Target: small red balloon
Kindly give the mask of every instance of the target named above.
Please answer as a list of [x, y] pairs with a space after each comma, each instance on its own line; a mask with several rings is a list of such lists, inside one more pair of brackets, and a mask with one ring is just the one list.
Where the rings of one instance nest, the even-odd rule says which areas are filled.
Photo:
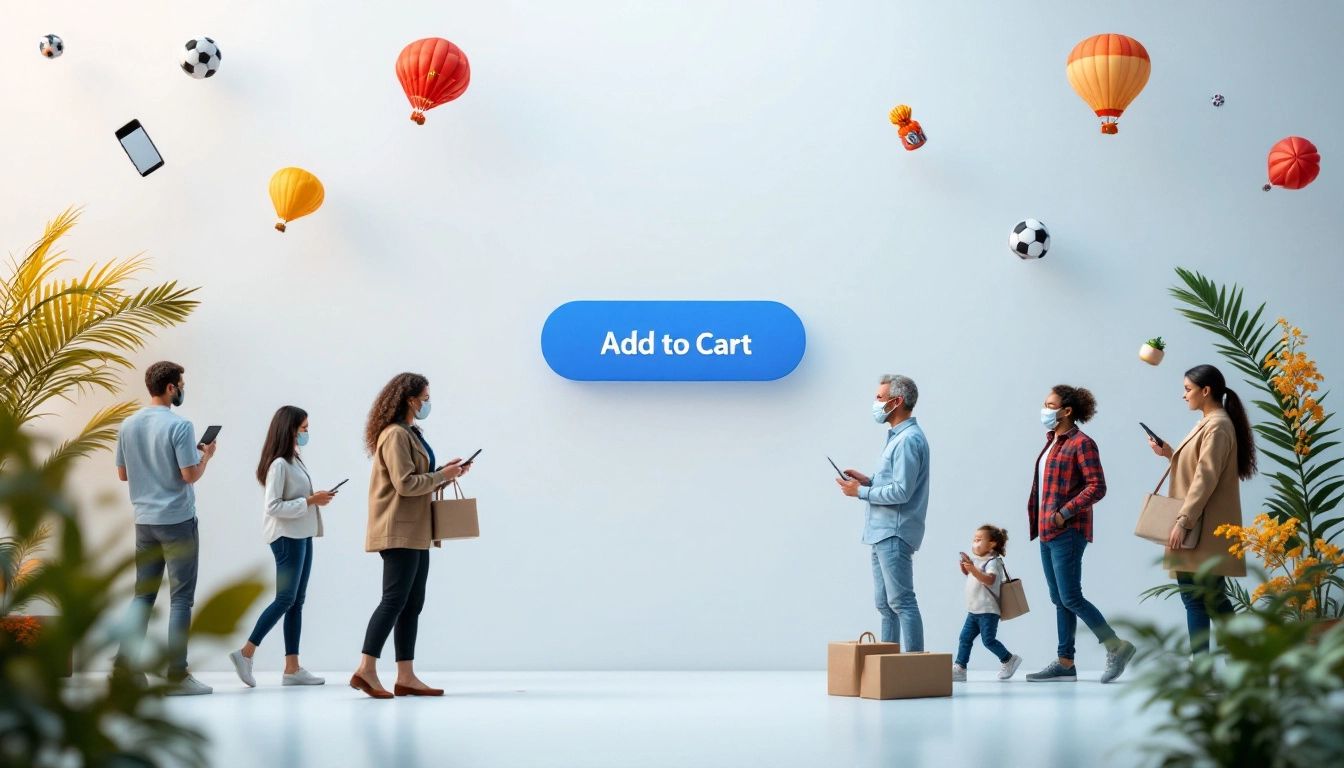
[[427, 38], [412, 42], [403, 49], [396, 63], [397, 76], [413, 109], [411, 119], [422, 126], [425, 120], [424, 112], [439, 105], [457, 99], [466, 89], [470, 80], [470, 67], [466, 56], [456, 45], [443, 38]]
[[1278, 141], [1269, 152], [1267, 164], [1270, 185], [1265, 186], [1266, 191], [1271, 186], [1279, 186], [1289, 189], [1301, 189], [1316, 179], [1320, 171], [1320, 154], [1313, 143], [1302, 137], [1291, 136]]

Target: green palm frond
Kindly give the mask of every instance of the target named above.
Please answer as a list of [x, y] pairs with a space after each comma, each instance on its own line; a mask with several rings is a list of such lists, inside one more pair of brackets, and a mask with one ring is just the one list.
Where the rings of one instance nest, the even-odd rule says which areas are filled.
[[[53, 399], [73, 400], [76, 395], [98, 390], [115, 393], [121, 388], [118, 374], [132, 366], [128, 355], [142, 349], [157, 331], [182, 323], [199, 304], [191, 297], [197, 289], [180, 287], [175, 281], [133, 290], [130, 282], [147, 267], [147, 261], [139, 256], [92, 265], [80, 277], [60, 279], [55, 272], [68, 261], [57, 248], [60, 239], [78, 222], [79, 210], [71, 208], [49, 223], [43, 236], [0, 284], [0, 403], [23, 423], [45, 415], [40, 409]], [[101, 413], [95, 420], [113, 418], [79, 437], [62, 446], [80, 456], [106, 445], [105, 433], [119, 422], [116, 408]]]
[[67, 462], [77, 458], [84, 458], [114, 445], [117, 435], [117, 427], [140, 407], [134, 403], [128, 402], [114, 405], [102, 410], [95, 414], [76, 437], [65, 441], [53, 452], [47, 460], [48, 465]]

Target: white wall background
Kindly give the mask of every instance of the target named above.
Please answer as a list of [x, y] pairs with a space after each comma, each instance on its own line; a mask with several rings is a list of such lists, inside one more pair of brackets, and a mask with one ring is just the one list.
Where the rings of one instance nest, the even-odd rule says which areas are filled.
[[[391, 373], [414, 369], [430, 376], [436, 405], [427, 433], [441, 456], [486, 448], [467, 488], [481, 499], [483, 538], [435, 551], [419, 657], [429, 669], [820, 668], [826, 642], [876, 627], [860, 504], [839, 497], [823, 457], [870, 468], [884, 437], [867, 416], [876, 376], [890, 370], [914, 376], [935, 465], [928, 534], [915, 568], [930, 649], [952, 650], [964, 611], [955, 556], [983, 520], [1010, 527], [1010, 567], [1026, 580], [1035, 613], [1004, 628], [1003, 639], [1034, 666], [1054, 653], [1054, 621], [1023, 508], [1042, 435], [1036, 412], [1048, 386], [1063, 381], [1093, 387], [1102, 407], [1093, 425], [1112, 490], [1097, 512], [1097, 542], [1086, 558], [1085, 591], [1108, 614], [1183, 619], [1177, 604], [1137, 606], [1137, 592], [1164, 579], [1150, 547], [1130, 535], [1140, 501], [1161, 470], [1135, 422], [1179, 439], [1193, 421], [1178, 397], [1184, 368], [1217, 359], [1209, 337], [1178, 318], [1166, 293], [1177, 263], [1238, 283], [1308, 330], [1325, 374], [1340, 377], [1340, 201], [1339, 7], [1325, 2], [1296, 4], [1291, 13], [1261, 3], [603, 2], [247, 2], [213, 4], [7, 3], [0, 45], [3, 245], [17, 255], [65, 205], [88, 206], [67, 247], [80, 264], [144, 251], [154, 258], [153, 277], [201, 286], [202, 307], [184, 327], [162, 335], [139, 360], [176, 359], [189, 369], [188, 418], [225, 425], [218, 457], [198, 489], [203, 551], [201, 592], [273, 563], [259, 533], [260, 491], [251, 477], [268, 417], [284, 402], [309, 409], [314, 440], [306, 454], [321, 483], [354, 478], [328, 512], [305, 613], [304, 661], [312, 668], [351, 668], [379, 591], [380, 559], [362, 551], [368, 466], [359, 435], [372, 396]], [[540, 325], [557, 304], [580, 298], [775, 299], [794, 307], [809, 329], [808, 355], [793, 376], [769, 384], [581, 385], [554, 377], [539, 354]], [[1135, 35], [1152, 53], [1153, 76], [1113, 137], [1105, 137], [1065, 79], [1064, 59], [1077, 40], [1105, 30]], [[465, 96], [415, 127], [392, 68], [405, 42], [445, 35], [469, 53], [474, 77]], [[1311, 137], [1325, 155], [1325, 172], [1307, 191], [1261, 193], [1266, 150], [1289, 133]], [[277, 235], [265, 186], [273, 170], [292, 163], [313, 170], [327, 186], [325, 207]], [[87, 499], [110, 490], [116, 503], [89, 511], [89, 532], [129, 551], [131, 513], [107, 455], [78, 478]], [[168, 164], [145, 180], [136, 175], [111, 134], [133, 116], [145, 124]], [[176, 70], [176, 48], [200, 33], [215, 37], [226, 55], [218, 77], [198, 83]], [[1010, 226], [1030, 215], [1050, 225], [1054, 248], [1044, 262], [1020, 263], [1004, 247]], [[904, 153], [885, 113], [908, 102], [930, 137], [927, 149]], [[1154, 370], [1134, 357], [1142, 340], [1159, 333], [1171, 342], [1166, 364]], [[46, 62], [34, 48], [47, 31], [64, 36], [66, 56]], [[283, 648], [277, 626], [258, 663], [276, 669]], [[197, 647], [197, 668], [223, 668], [220, 648]], [[1079, 662], [1098, 667], [1102, 654], [1084, 640]], [[1250, 513], [1266, 487], [1257, 481], [1243, 492]], [[78, 403], [74, 418], [109, 400]]]

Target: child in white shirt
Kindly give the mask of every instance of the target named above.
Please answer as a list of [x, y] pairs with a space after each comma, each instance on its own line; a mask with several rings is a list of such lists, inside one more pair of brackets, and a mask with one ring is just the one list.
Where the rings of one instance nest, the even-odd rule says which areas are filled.
[[966, 669], [974, 641], [978, 635], [987, 649], [998, 657], [1001, 663], [1000, 680], [1010, 679], [1021, 664], [1021, 658], [1011, 653], [996, 637], [1000, 616], [999, 597], [1004, 571], [1002, 558], [1006, 551], [1007, 533], [1005, 529], [986, 524], [977, 529], [973, 537], [971, 555], [960, 553], [960, 568], [966, 579], [965, 591], [968, 614], [960, 636], [960, 643], [953, 670], [953, 681], [966, 682]]

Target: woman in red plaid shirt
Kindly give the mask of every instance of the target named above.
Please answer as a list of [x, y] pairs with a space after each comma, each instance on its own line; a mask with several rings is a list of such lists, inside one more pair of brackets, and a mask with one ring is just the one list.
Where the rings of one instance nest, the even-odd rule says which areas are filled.
[[1041, 556], [1051, 599], [1056, 608], [1058, 637], [1058, 659], [1041, 671], [1027, 676], [1030, 682], [1076, 682], [1074, 639], [1079, 617], [1084, 621], [1107, 650], [1107, 663], [1099, 681], [1106, 684], [1118, 678], [1135, 652], [1134, 645], [1119, 638], [1098, 609], [1083, 596], [1081, 585], [1083, 553], [1093, 537], [1092, 513], [1094, 505], [1104, 497], [1107, 488], [1096, 443], [1076, 426], [1089, 421], [1096, 411], [1096, 399], [1087, 389], [1058, 384], [1047, 395], [1041, 413], [1042, 424], [1048, 429], [1045, 446], [1037, 458], [1031, 494], [1028, 503], [1030, 538], [1041, 540]]

